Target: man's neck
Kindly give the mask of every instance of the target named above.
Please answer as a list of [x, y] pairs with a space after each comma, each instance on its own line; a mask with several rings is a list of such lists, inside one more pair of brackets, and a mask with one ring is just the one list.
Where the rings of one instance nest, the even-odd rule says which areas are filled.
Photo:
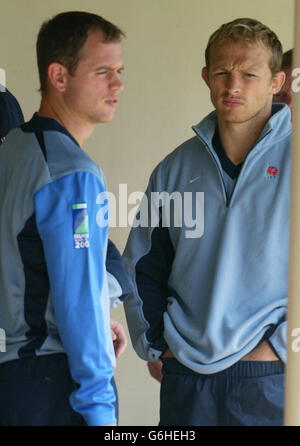
[[249, 152], [258, 140], [265, 126], [271, 115], [271, 111], [269, 115], [265, 116], [264, 119], [254, 119], [241, 123], [229, 123], [218, 118], [218, 125], [219, 135], [223, 146], [227, 156], [232, 162], [233, 164], [237, 165], [243, 162]]
[[91, 124], [83, 123], [80, 119], [72, 114], [72, 112], [65, 108], [62, 104], [58, 103], [52, 104], [54, 103], [46, 98], [42, 98], [38, 114], [41, 117], [50, 118], [54, 119], [62, 125], [73, 137], [78, 143], [81, 148], [83, 143], [87, 140], [93, 131], [95, 125]]

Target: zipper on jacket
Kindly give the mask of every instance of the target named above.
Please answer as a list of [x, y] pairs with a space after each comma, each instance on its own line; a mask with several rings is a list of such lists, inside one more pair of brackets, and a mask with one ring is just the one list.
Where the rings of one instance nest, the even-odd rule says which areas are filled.
[[228, 207], [229, 207], [235, 197], [235, 196], [237, 192], [235, 191], [238, 189], [239, 183], [240, 185], [242, 175], [244, 175], [244, 172], [248, 163], [249, 163], [249, 159], [251, 156], [252, 151], [271, 131], [271, 129], [269, 129], [265, 134], [260, 136], [260, 137], [253, 147], [250, 150], [247, 154], [245, 159], [244, 159], [242, 167], [236, 181], [236, 183], [233, 190], [230, 198], [228, 201]]
[[207, 151], [215, 164], [222, 187], [224, 200], [225, 202], [225, 206], [228, 207], [230, 203], [230, 198], [227, 197], [226, 189], [224, 181], [221, 170], [215, 158], [211, 152], [209, 147], [208, 145], [201, 137], [197, 132], [196, 134], [197, 136], [201, 141], [204, 145]]
[[[233, 199], [236, 194], [236, 190], [240, 182], [240, 178], [245, 169], [246, 164], [249, 159], [249, 156], [254, 147], [254, 145], [252, 148], [248, 153], [243, 163], [243, 165], [236, 181], [234, 188], [230, 197], [227, 197], [226, 189], [221, 170], [214, 156], [211, 152], [211, 150], [207, 143], [203, 140], [201, 136], [196, 132], [197, 136], [204, 145], [211, 158], [212, 158], [217, 168], [218, 173], [220, 180], [222, 184], [223, 192], [225, 198], [225, 202], [226, 208], [228, 208], [232, 202]], [[270, 133], [271, 129], [269, 129], [264, 135], [259, 138], [255, 145], [255, 146], [258, 144]]]

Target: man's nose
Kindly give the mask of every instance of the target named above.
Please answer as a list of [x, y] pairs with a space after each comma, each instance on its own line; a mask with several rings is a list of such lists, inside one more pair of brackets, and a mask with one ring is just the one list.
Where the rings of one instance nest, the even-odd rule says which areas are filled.
[[229, 73], [227, 77], [225, 86], [226, 86], [227, 91], [231, 94], [235, 94], [239, 92], [241, 88], [241, 81], [239, 76], [235, 74], [231, 73]]
[[124, 87], [123, 83], [121, 79], [121, 74], [117, 72], [114, 73], [113, 72], [110, 81], [110, 89], [116, 91], [121, 91], [125, 88]]

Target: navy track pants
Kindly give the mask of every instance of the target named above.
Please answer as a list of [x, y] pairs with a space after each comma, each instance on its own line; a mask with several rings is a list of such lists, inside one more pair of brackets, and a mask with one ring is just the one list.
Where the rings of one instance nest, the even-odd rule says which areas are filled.
[[[19, 359], [0, 364], [0, 426], [87, 426], [82, 416], [71, 408], [69, 401], [70, 394], [75, 390], [76, 385], [72, 379], [70, 373], [67, 358], [65, 354], [53, 354], [42, 356]], [[117, 403], [116, 405], [116, 415], [117, 413]]]
[[279, 426], [283, 424], [284, 384], [284, 364], [280, 361], [240, 361], [224, 371], [208, 375], [199, 374], [189, 369], [180, 363], [174, 358], [163, 358], [163, 377], [161, 389], [160, 426]]

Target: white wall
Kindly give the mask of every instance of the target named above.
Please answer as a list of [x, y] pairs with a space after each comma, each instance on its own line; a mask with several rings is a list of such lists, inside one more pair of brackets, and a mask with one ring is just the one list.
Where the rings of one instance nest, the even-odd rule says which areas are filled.
[[[252, 17], [262, 21], [276, 31], [286, 50], [293, 46], [293, 0], [95, 0], [25, 0], [0, 1], [0, 28], [1, 32], [0, 47], [0, 67], [6, 70], [8, 87], [18, 98], [24, 111], [26, 119], [30, 118], [39, 105], [38, 82], [35, 53], [35, 41], [41, 23], [55, 14], [66, 10], [84, 10], [100, 14], [120, 26], [127, 34], [124, 49], [125, 72], [124, 77], [125, 87], [116, 119], [112, 123], [98, 126], [85, 148], [106, 173], [109, 189], [116, 194], [120, 183], [128, 184], [128, 193], [145, 189], [150, 174], [155, 165], [178, 144], [192, 135], [191, 126], [199, 121], [212, 109], [207, 89], [201, 78], [201, 69], [204, 64], [204, 52], [209, 36], [223, 23], [239, 17]], [[155, 425], [158, 421], [159, 384], [149, 377], [145, 363], [137, 358], [130, 345], [118, 364], [116, 374], [120, 399], [120, 425]], [[124, 248], [129, 228], [113, 228], [110, 233], [120, 250]], [[114, 316], [125, 323], [122, 307], [114, 312]]]

